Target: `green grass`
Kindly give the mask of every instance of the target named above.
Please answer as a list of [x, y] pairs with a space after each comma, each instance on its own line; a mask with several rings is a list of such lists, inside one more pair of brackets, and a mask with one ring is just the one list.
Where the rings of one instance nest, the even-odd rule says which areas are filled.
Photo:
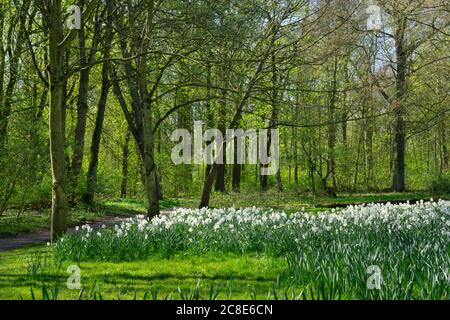
[[[81, 282], [86, 292], [98, 287], [101, 292], [103, 299], [117, 299], [119, 291], [122, 299], [133, 299], [134, 295], [141, 299], [147, 293], [157, 293], [158, 299], [170, 298], [179, 300], [181, 296], [178, 289], [187, 294], [200, 282], [200, 296], [207, 299], [212, 286], [219, 291], [218, 299], [249, 299], [254, 298], [265, 299], [277, 283], [277, 277], [282, 274], [286, 267], [284, 260], [255, 255], [228, 255], [210, 255], [194, 256], [178, 255], [169, 260], [157, 256], [153, 256], [146, 260], [129, 263], [90, 263], [84, 262], [78, 264], [81, 269]], [[0, 300], [11, 299], [31, 299], [31, 287], [37, 299], [42, 299], [42, 287], [52, 288], [59, 287], [58, 299], [77, 298], [78, 290], [67, 290], [66, 285], [68, 274], [67, 267], [74, 263], [66, 262], [59, 266], [53, 260], [48, 248], [40, 246], [16, 250], [0, 254]], [[34, 264], [30, 262], [38, 256], [49, 258], [45, 266], [32, 273], [28, 271], [30, 265], [36, 265], [36, 259]]]

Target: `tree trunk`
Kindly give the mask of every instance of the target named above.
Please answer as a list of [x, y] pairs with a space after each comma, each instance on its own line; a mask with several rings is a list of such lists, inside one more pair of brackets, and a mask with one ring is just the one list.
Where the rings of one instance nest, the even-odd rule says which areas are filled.
[[397, 192], [406, 192], [405, 179], [405, 162], [406, 144], [405, 125], [404, 118], [405, 114], [404, 103], [407, 87], [407, 61], [408, 57], [405, 46], [407, 18], [402, 18], [397, 28], [395, 35], [396, 46], [397, 64], [396, 89], [396, 99], [394, 109], [394, 140], [395, 150], [394, 167], [393, 190]]
[[[83, 197], [83, 201], [87, 204], [93, 204], [97, 180], [97, 176], [99, 157], [100, 146], [107, 101], [111, 85], [109, 79], [109, 75], [111, 62], [107, 61], [103, 63], [102, 70], [102, 82], [100, 98], [98, 104], [95, 126], [90, 149], [91, 156], [87, 176], [87, 190]], [[104, 49], [103, 58], [106, 60], [110, 58], [111, 45], [113, 38], [113, 11], [114, 7], [111, 2], [107, 2], [107, 23], [105, 32]], [[81, 167], [83, 156], [83, 149], [80, 154], [74, 154], [74, 165], [73, 170], [75, 186], [76, 184], [76, 180], [77, 172]], [[79, 98], [79, 111], [82, 104], [86, 107], [86, 111], [84, 123], [84, 129], [80, 130], [83, 136], [82, 140], [84, 141], [84, 137], [87, 112], [87, 98], [88, 88], [86, 86], [83, 99]], [[84, 46], [84, 29], [80, 35], [80, 52], [85, 51]], [[75, 166], [77, 160], [81, 161], [76, 165], [80, 165], [77, 169]], [[80, 118], [78, 118], [78, 122], [82, 122]], [[89, 72], [87, 72], [87, 76], [89, 79]], [[84, 76], [83, 72], [80, 76]], [[82, 85], [80, 82], [80, 89]]]
[[234, 139], [234, 160], [232, 176], [232, 191], [238, 193], [240, 193], [241, 183], [241, 173], [242, 165], [238, 163], [239, 159], [238, 160], [237, 139], [238, 138]]
[[441, 148], [442, 158], [441, 173], [445, 170], [449, 168], [449, 160], [450, 158], [447, 145], [448, 141], [447, 140], [447, 128], [445, 125], [445, 119], [443, 119], [440, 131], [441, 135]]
[[80, 74], [78, 93], [77, 112], [77, 121], [74, 136], [74, 151], [72, 161], [71, 175], [72, 185], [72, 194], [74, 195], [76, 191], [78, 176], [81, 170], [84, 156], [85, 134], [86, 130], [86, 125], [88, 110], [88, 102], [89, 80], [90, 70], [86, 67], [84, 43], [84, 32], [80, 30], [80, 57], [80, 62], [82, 66], [84, 66]]
[[93, 203], [97, 180], [97, 173], [98, 167], [100, 146], [104, 120], [106, 107], [110, 86], [108, 77], [109, 69], [109, 62], [105, 62], [103, 66], [102, 75], [102, 84], [100, 100], [99, 100], [95, 125], [90, 151], [91, 155], [87, 176], [87, 190], [83, 197], [83, 201], [87, 204], [91, 204]]
[[329, 192], [334, 194], [337, 188], [336, 173], [336, 158], [335, 151], [336, 139], [337, 125], [335, 124], [336, 120], [336, 111], [337, 89], [337, 84], [338, 62], [338, 58], [336, 57], [334, 62], [333, 71], [332, 89], [329, 103], [328, 112], [328, 119], [329, 123], [328, 130], [328, 171], [331, 172], [332, 184], [332, 188]]
[[[225, 150], [226, 146], [225, 140], [222, 147], [223, 153], [223, 164], [217, 164], [217, 173], [215, 188], [216, 191], [224, 193], [226, 190], [225, 182], [226, 174], [226, 154]], [[226, 98], [226, 90], [223, 90], [222, 95], [223, 99], [222, 100], [220, 111], [219, 129], [225, 136], [226, 126], [227, 107]]]
[[[148, 49], [150, 39], [154, 30], [155, 1], [151, 0], [143, 3], [146, 12], [145, 19], [145, 24], [141, 27], [136, 25], [136, 8], [129, 6], [127, 8], [129, 15], [128, 22], [129, 24], [128, 29], [121, 23], [120, 19], [116, 20], [119, 27], [120, 42], [123, 58], [129, 59], [123, 63], [131, 99], [131, 113], [128, 108], [115, 74], [115, 70], [112, 71], [113, 77], [113, 85], [114, 93], [121, 106], [130, 129], [136, 142], [143, 165], [144, 173], [144, 183], [145, 191], [148, 202], [148, 214], [150, 218], [159, 215], [160, 183], [158, 177], [156, 163], [154, 157], [154, 142], [152, 96], [158, 87], [156, 83], [150, 92], [148, 88], [148, 81], [147, 77], [149, 73], [145, 54]], [[131, 38], [132, 44], [132, 52], [129, 52], [127, 42], [131, 36], [126, 30], [130, 31], [135, 38]], [[131, 60], [136, 61], [136, 67], [132, 66]], [[137, 55], [135, 59], [130, 59], [133, 55]], [[141, 28], [138, 33], [135, 32]]]
[[215, 188], [216, 191], [224, 193], [226, 191], [225, 182], [226, 168], [225, 164], [218, 164], [217, 167], [217, 177], [216, 181]]
[[[276, 59], [275, 52], [272, 52], [271, 56], [272, 78], [272, 92], [271, 99], [272, 111], [270, 125], [271, 129], [276, 129], [278, 125], [278, 121], [279, 107], [278, 103], [279, 91], [279, 79], [278, 72], [276, 64]], [[280, 169], [279, 164], [277, 164], [278, 168], [276, 175], [277, 186], [278, 192], [282, 192], [283, 188]], [[260, 179], [261, 183], [261, 191], [265, 193], [268, 189], [268, 175], [261, 175]], [[270, 129], [268, 134], [267, 147], [267, 153], [269, 157], [272, 143], [272, 137]], [[268, 165], [261, 165], [262, 169], [268, 167]], [[273, 161], [277, 161], [276, 159], [272, 159]], [[275, 41], [275, 38], [272, 40]]]
[[[85, 137], [86, 131], [86, 126], [88, 111], [88, 99], [91, 68], [91, 65], [94, 59], [97, 46], [100, 23], [100, 19], [96, 17], [96, 19], [91, 47], [87, 54], [86, 45], [85, 23], [88, 23], [81, 18], [81, 28], [78, 32], [79, 44], [79, 62], [81, 67], [78, 91], [77, 112], [77, 121], [74, 136], [74, 151], [72, 161], [71, 183], [72, 189], [72, 200], [74, 200], [76, 192], [78, 177], [82, 168], [84, 156]], [[111, 28], [106, 33], [106, 37], [111, 38]], [[84, 0], [80, 2], [82, 8], [84, 4]], [[104, 50], [110, 50], [109, 46]]]
[[[261, 175], [260, 173], [260, 187], [262, 192], [266, 192], [268, 189], [268, 176], [266, 175]], [[267, 167], [267, 165], [262, 165], [261, 163], [260, 168], [261, 170]]]
[[[139, 87], [141, 95], [142, 113], [143, 135], [143, 148], [144, 152], [142, 159], [144, 165], [145, 183], [145, 189], [148, 201], [148, 215], [150, 219], [160, 214], [159, 199], [159, 179], [158, 179], [156, 163], [154, 156], [154, 143], [153, 120], [152, 100], [147, 85], [147, 62], [144, 56], [138, 60]], [[150, 34], [153, 30], [154, 2], [152, 1], [146, 5], [148, 5], [147, 9], [148, 11], [146, 31]], [[144, 52], [147, 48], [144, 43], [140, 49]], [[140, 42], [146, 42], [146, 39], [142, 38]]]
[[122, 172], [121, 193], [121, 198], [126, 198], [127, 196], [128, 175], [129, 169], [128, 170], [129, 158], [129, 144], [131, 137], [130, 131], [128, 130], [126, 134], [125, 140], [122, 151]]
[[[50, 6], [48, 14], [49, 36], [49, 54], [50, 52], [48, 71], [50, 90], [49, 122], [50, 150], [52, 178], [52, 205], [51, 228], [51, 237], [53, 242], [66, 232], [67, 224], [68, 207], [66, 191], [66, 182], [67, 178], [66, 167], [66, 161], [64, 149], [65, 142], [64, 135], [64, 123], [65, 77], [65, 49], [61, 45], [64, 39], [62, 23], [63, 23], [61, 0], [53, 0]], [[47, 12], [43, 12], [43, 17], [47, 16]]]
[[293, 127], [292, 132], [292, 139], [294, 139], [293, 146], [293, 151], [294, 171], [294, 183], [297, 188], [299, 185], [299, 176], [298, 157], [298, 144], [295, 133], [296, 131]]
[[144, 137], [144, 153], [142, 160], [144, 165], [145, 183], [145, 189], [148, 201], [148, 216], [151, 218], [159, 215], [159, 182], [158, 180], [156, 163], [154, 157], [154, 147], [153, 120], [150, 99], [148, 95], [144, 94], [143, 103], [143, 115]]

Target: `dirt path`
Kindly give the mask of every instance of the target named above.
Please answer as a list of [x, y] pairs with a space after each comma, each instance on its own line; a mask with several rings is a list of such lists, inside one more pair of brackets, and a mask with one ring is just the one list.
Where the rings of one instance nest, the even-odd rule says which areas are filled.
[[[41, 232], [26, 233], [11, 237], [4, 238], [0, 238], [0, 252], [8, 251], [27, 246], [35, 244], [39, 244], [46, 243], [50, 241], [50, 231], [39, 231]], [[90, 222], [86, 222], [79, 225], [75, 225], [70, 227], [68, 231], [70, 233], [76, 232], [76, 226], [81, 227], [81, 225], [88, 224], [95, 229], [101, 228], [104, 224], [107, 227], [111, 227], [119, 224], [130, 217], [134, 217], [138, 214], [132, 214], [132, 215], [120, 217], [106, 217]], [[172, 213], [174, 209], [166, 209], [161, 211], [161, 215], [168, 215]]]

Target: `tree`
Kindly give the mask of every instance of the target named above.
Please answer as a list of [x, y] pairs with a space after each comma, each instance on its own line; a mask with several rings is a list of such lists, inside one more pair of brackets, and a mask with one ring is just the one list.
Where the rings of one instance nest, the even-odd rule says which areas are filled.
[[[101, 137], [102, 133], [107, 101], [111, 85], [109, 78], [111, 62], [110, 62], [112, 42], [114, 36], [113, 27], [113, 16], [114, 6], [111, 1], [106, 3], [107, 11], [106, 25], [104, 37], [103, 58], [104, 62], [102, 66], [101, 79], [101, 85], [100, 96], [97, 109], [97, 113], [90, 151], [90, 161], [87, 176], [87, 186], [85, 194], [83, 196], [83, 201], [88, 204], [92, 204], [94, 199], [94, 195], [97, 179], [97, 175]], [[78, 106], [88, 107], [84, 102]], [[73, 167], [74, 171], [74, 178], [76, 179], [75, 167]], [[79, 116], [78, 120], [80, 121], [80, 113], [77, 115]], [[86, 113], [81, 116], [86, 117]], [[91, 64], [93, 59], [91, 57]]]
[[[423, 11], [423, 7], [424, 1], [417, 0], [415, 1], [400, 1], [393, 3], [385, 1], [379, 1], [383, 8], [389, 15], [391, 19], [390, 26], [394, 32], [382, 31], [383, 35], [393, 40], [395, 51], [395, 56], [391, 63], [395, 78], [395, 92], [392, 98], [385, 92], [382, 93], [387, 99], [393, 102], [393, 112], [394, 118], [393, 131], [395, 151], [394, 158], [393, 191], [402, 192], [406, 191], [405, 172], [406, 150], [406, 126], [405, 122], [407, 97], [408, 93], [408, 81], [413, 71], [411, 67], [417, 50], [450, 25], [448, 18], [445, 1], [436, 0], [432, 2], [430, 11]], [[424, 28], [424, 31], [417, 28]]]
[[50, 2], [39, 2], [40, 9], [44, 22], [48, 27], [49, 33], [48, 43], [49, 49], [49, 61], [47, 69], [50, 92], [49, 113], [49, 127], [50, 151], [52, 178], [52, 204], [51, 227], [51, 234], [52, 242], [62, 235], [66, 232], [67, 224], [68, 209], [67, 190], [67, 179], [65, 151], [65, 117], [64, 102], [66, 94], [66, 89], [65, 85], [66, 81], [65, 64], [66, 60], [65, 51], [71, 40], [72, 31], [67, 37], [64, 36], [62, 6], [61, 0], [54, 0]]
[[[95, 11], [92, 38], [89, 49], [86, 48], [87, 42], [86, 28], [88, 24], [88, 19], [89, 15], [85, 14], [81, 16], [81, 27], [78, 31], [79, 53], [78, 58], [80, 66], [77, 105], [77, 121], [74, 133], [74, 148], [71, 166], [71, 170], [72, 198], [74, 198], [76, 192], [78, 177], [83, 164], [85, 140], [86, 124], [89, 104], [88, 102], [90, 79], [90, 74], [97, 51], [101, 29], [101, 22], [100, 12], [102, 9], [96, 5]], [[80, 0], [79, 5], [81, 10], [85, 9], [90, 11], [96, 1], [90, 1], [90, 7], [86, 8], [86, 0]], [[113, 32], [110, 27], [107, 32]], [[106, 56], [107, 60], [109, 57], [109, 52]], [[109, 46], [104, 50], [110, 50]], [[112, 37], [107, 34], [106, 37]]]

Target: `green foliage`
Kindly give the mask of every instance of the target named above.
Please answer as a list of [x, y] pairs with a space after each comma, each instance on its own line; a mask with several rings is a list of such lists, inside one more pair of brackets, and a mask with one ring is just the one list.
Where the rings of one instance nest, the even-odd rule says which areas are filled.
[[450, 175], [443, 175], [434, 179], [431, 183], [430, 189], [433, 194], [438, 195], [446, 194], [450, 194]]

